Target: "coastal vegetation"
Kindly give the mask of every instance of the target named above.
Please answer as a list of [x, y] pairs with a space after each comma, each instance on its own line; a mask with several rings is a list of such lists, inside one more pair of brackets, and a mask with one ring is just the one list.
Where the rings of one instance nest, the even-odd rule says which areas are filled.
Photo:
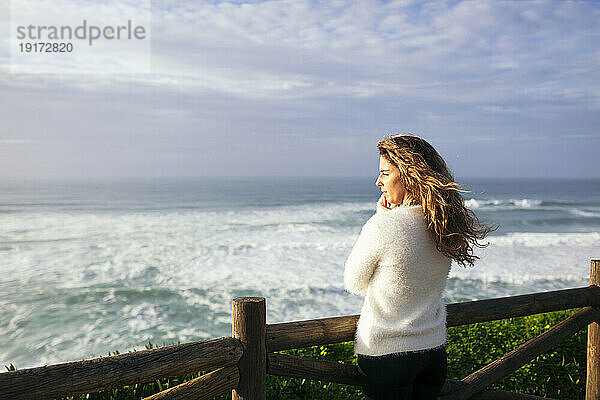
[[[448, 379], [460, 379], [474, 372], [578, 311], [569, 310], [448, 328]], [[557, 399], [583, 398], [585, 394], [586, 352], [587, 331], [583, 330], [490, 387], [491, 388], [551, 397]], [[301, 379], [271, 376], [267, 375], [267, 399], [299, 400], [304, 399], [327, 399], [358, 400], [362, 398], [360, 388], [351, 386]], [[70, 400], [89, 399], [117, 399], [121, 400], [138, 399], [177, 385], [198, 376], [197, 374], [186, 375], [89, 394], [65, 398]], [[283, 351], [287, 354], [355, 364], [356, 360], [353, 354], [353, 342], [342, 343]], [[220, 400], [230, 398], [230, 394], [216, 398]], [[156, 347], [151, 343], [147, 343], [146, 348]]]

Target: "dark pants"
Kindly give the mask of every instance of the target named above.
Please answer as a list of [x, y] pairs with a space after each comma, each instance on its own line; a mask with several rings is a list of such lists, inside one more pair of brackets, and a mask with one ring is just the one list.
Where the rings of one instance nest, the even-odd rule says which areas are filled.
[[446, 348], [444, 347], [429, 350], [373, 357], [358, 355], [358, 364], [363, 384], [363, 391], [367, 400], [381, 400], [417, 399], [421, 400], [436, 399], [444, 384], [447, 372]]

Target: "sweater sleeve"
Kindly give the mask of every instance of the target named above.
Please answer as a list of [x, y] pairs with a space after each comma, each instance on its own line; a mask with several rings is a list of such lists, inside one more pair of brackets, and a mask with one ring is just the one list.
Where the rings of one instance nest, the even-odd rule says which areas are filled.
[[365, 223], [355, 244], [345, 264], [344, 279], [346, 290], [355, 294], [365, 294], [370, 280], [381, 258], [382, 250], [382, 238], [374, 216]]

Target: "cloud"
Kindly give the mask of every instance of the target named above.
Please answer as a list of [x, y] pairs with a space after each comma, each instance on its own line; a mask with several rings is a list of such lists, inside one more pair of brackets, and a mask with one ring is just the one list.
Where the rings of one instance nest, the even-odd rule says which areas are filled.
[[597, 134], [569, 134], [562, 136], [566, 139], [600, 139], [600, 133], [595, 133]]
[[16, 144], [18, 145], [23, 144], [27, 144], [35, 142], [31, 140], [12, 139], [0, 139], [0, 144], [6, 144], [10, 145], [11, 144]]
[[[449, 152], [458, 151], [467, 139], [480, 146], [525, 138], [561, 138], [568, 132], [594, 132], [600, 122], [600, 29], [597, 24], [600, 8], [593, 2], [530, 1], [388, 1], [327, 2], [293, 1], [231, 2], [152, 1], [152, 74], [10, 74], [7, 59], [0, 68], [0, 100], [7, 129], [18, 137], [74, 145], [72, 152], [101, 154], [119, 163], [109, 146], [130, 146], [131, 153], [160, 165], [161, 150], [182, 154], [183, 149], [194, 149], [196, 156], [235, 164], [234, 157], [225, 150], [233, 142], [241, 148], [255, 148], [257, 143], [269, 143], [269, 150], [235, 154], [246, 165], [278, 152], [289, 155], [294, 150], [319, 157], [315, 164], [326, 165], [328, 154], [315, 151], [314, 143], [320, 138], [328, 143], [349, 139], [355, 161], [362, 151], [390, 131], [414, 132], [444, 144]], [[364, 155], [356, 165], [345, 159], [343, 170], [358, 174], [371, 161]], [[502, 156], [502, 146], [495, 151], [490, 157]], [[94, 148], [89, 142], [105, 144]]]
[[[589, 3], [464, 1], [460, 2], [386, 3], [371, 1], [328, 3], [296, 0], [247, 3], [171, 2], [153, 2], [153, 73], [135, 78], [150, 82], [170, 80], [198, 89], [216, 90], [240, 96], [256, 97], [307, 98], [325, 96], [373, 97], [386, 94], [425, 96], [445, 100], [449, 89], [454, 96], [460, 90], [460, 99], [483, 100], [483, 96], [496, 95], [498, 102], [511, 100], [520, 84], [530, 89], [524, 96], [533, 96], [536, 86], [543, 97], [553, 94], [597, 97], [591, 87], [598, 88], [598, 47], [592, 45], [594, 39], [600, 39], [600, 30], [594, 25], [600, 15], [598, 8]], [[135, 14], [132, 9], [116, 10], [112, 12]], [[563, 83], [549, 88], [547, 81]]]

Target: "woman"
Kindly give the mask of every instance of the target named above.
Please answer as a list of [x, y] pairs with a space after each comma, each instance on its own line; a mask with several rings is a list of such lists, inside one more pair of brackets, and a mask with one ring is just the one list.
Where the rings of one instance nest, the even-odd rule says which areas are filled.
[[380, 174], [376, 182], [382, 193], [376, 212], [365, 224], [345, 264], [344, 279], [346, 289], [352, 293], [366, 295], [356, 332], [355, 349], [363, 382], [363, 390], [367, 399], [436, 399], [445, 382], [446, 372], [446, 312], [442, 296], [453, 259], [462, 265], [472, 265], [478, 257], [473, 254], [473, 247], [485, 247], [479, 241], [494, 229], [480, 224], [474, 213], [466, 208], [459, 189], [444, 161], [431, 145], [419, 137], [408, 135], [388, 136], [378, 144], [380, 155]]

